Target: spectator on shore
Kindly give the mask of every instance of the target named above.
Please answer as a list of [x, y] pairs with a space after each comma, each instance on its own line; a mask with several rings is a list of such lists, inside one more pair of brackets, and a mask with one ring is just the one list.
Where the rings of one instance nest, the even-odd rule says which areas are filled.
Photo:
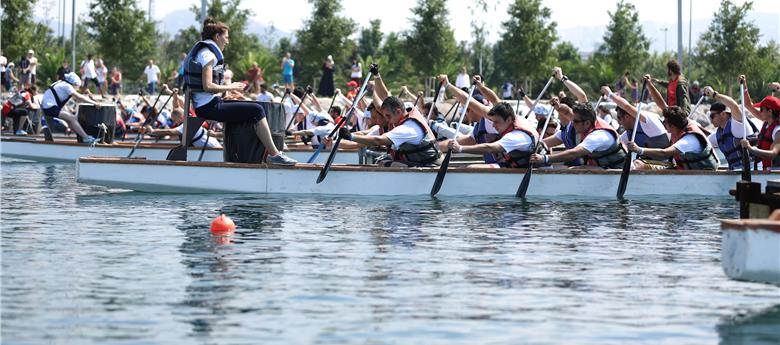
[[676, 60], [670, 60], [667, 64], [667, 74], [669, 78], [668, 82], [652, 78], [652, 82], [659, 84], [667, 89], [666, 106], [679, 106], [686, 114], [690, 112], [690, 100], [688, 90], [688, 82], [686, 78], [681, 75], [681, 68], [679, 64]]
[[98, 85], [97, 88], [99, 93], [103, 98], [105, 95], [105, 91], [107, 88], [107, 78], [108, 70], [104, 63], [102, 59], [98, 58], [95, 63], [96, 73]]
[[30, 83], [31, 78], [30, 67], [30, 61], [28, 57], [30, 55], [28, 54], [23, 56], [19, 62], [20, 76], [17, 87], [19, 89], [25, 89]]
[[5, 77], [8, 62], [6, 56], [2, 55], [2, 51], [0, 49], [0, 81], [3, 81], [3, 86], [5, 86], [4, 82], [6, 77], [6, 75]]
[[20, 80], [16, 78], [13, 70], [15, 66], [13, 62], [10, 62], [6, 67], [6, 71], [3, 77], [2, 84], [6, 91], [12, 91], [13, 89], [13, 84], [18, 82]]
[[350, 76], [352, 81], [355, 81], [358, 85], [361, 83], [362, 75], [362, 66], [360, 62], [356, 59], [353, 59], [351, 67], [351, 74]]
[[352, 80], [346, 84], [348, 90], [345, 97], [351, 101], [357, 96], [359, 84], [356, 81]]
[[121, 93], [122, 86], [121, 81], [122, 83], [122, 76], [121, 72], [117, 67], [113, 67], [111, 72], [109, 90], [109, 94], [113, 95], [117, 95]]
[[502, 89], [502, 98], [505, 100], [513, 99], [512, 98], [514, 87], [514, 85], [510, 82], [508, 81], [503, 84]]
[[249, 92], [254, 93], [259, 93], [260, 85], [265, 83], [264, 82], [263, 72], [256, 62], [253, 62], [251, 67], [247, 70], [246, 75], [248, 80], [250, 84]]
[[282, 72], [282, 78], [286, 88], [291, 90], [295, 88], [294, 84], [293, 75], [294, 68], [295, 62], [291, 57], [291, 52], [286, 52], [281, 64]]
[[62, 80], [63, 81], [65, 80], [65, 76], [66, 74], [71, 72], [68, 61], [64, 59], [61, 65], [58, 69], [57, 72], [58, 80]]
[[459, 74], [457, 75], [456, 79], [455, 86], [462, 89], [463, 88], [469, 88], [470, 86], [470, 78], [467, 72], [467, 70], [466, 66], [462, 66], [462, 67]]
[[328, 97], [333, 96], [334, 92], [334, 82], [333, 78], [334, 70], [334, 62], [332, 57], [333, 56], [329, 55], [324, 61], [322, 68], [322, 76], [317, 90], [317, 94], [321, 96]]
[[156, 93], [157, 89], [157, 85], [160, 79], [160, 70], [158, 66], [154, 64], [154, 62], [151, 58], [144, 70], [144, 74], [146, 75], [147, 81], [147, 86], [146, 91], [150, 94]]
[[272, 93], [268, 91], [268, 89], [267, 84], [263, 83], [264, 84], [260, 84], [260, 91], [255, 99], [259, 102], [273, 102], [274, 97]]
[[81, 85], [81, 92], [84, 93], [88, 89], [88, 85], [91, 80], [99, 90], [100, 86], [97, 78], [97, 74], [96, 67], [92, 54], [88, 54], [86, 60], [82, 62], [81, 66], [81, 70], [83, 82]]

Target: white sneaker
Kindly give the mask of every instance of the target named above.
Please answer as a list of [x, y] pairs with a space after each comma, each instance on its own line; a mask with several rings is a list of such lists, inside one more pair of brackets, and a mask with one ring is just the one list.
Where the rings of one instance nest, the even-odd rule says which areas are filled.
[[88, 136], [88, 137], [84, 139], [84, 143], [88, 144], [92, 144], [96, 143], [97, 139], [96, 138], [92, 136]]
[[15, 135], [20, 136], [26, 136], [27, 134], [27, 132], [21, 129], [18, 129], [15, 133]]

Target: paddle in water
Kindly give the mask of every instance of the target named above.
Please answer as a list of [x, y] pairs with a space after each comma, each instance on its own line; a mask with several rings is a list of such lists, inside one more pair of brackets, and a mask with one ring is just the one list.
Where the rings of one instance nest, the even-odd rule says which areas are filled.
[[[623, 199], [626, 189], [631, 169], [631, 167], [634, 157], [634, 153], [629, 151], [625, 159], [624, 164], [622, 170], [616, 195], [618, 199]], [[634, 129], [631, 134], [630, 142], [634, 142], [637, 133], [640, 125], [639, 121], [641, 116], [642, 103], [640, 101], [637, 107], [637, 111], [634, 125]], [[642, 89], [640, 96], [640, 100], [645, 98], [646, 93], [647, 89], [646, 89], [648, 80], [644, 78]]]
[[[533, 164], [529, 163], [527, 169], [516, 192], [515, 196], [518, 198], [525, 198], [529, 187], [533, 169]], [[540, 148], [544, 138], [543, 137], [544, 132], [545, 132], [550, 120], [553, 116], [554, 112], [554, 106], [550, 115], [546, 117], [544, 125], [542, 128], [542, 133], [532, 152], [532, 153], [536, 153]], [[526, 114], [526, 118], [535, 107], [538, 102], [551, 83], [554, 79], [554, 75], [548, 82], [536, 99], [534, 103], [534, 107], [530, 109], [528, 114]]]
[[[374, 64], [371, 64], [369, 71], [361, 87], [357, 97], [355, 99], [347, 114], [331, 132], [328, 136], [332, 138], [338, 131], [340, 127], [347, 124], [350, 120], [357, 105], [365, 94], [367, 86], [371, 78], [374, 74], [374, 71], [377, 71], [378, 65]], [[333, 146], [324, 166], [321, 170], [316, 181], [319, 185], [326, 177], [338, 150], [342, 137], [338, 136], [334, 142]]]
[[[451, 159], [453, 148], [449, 148], [442, 163], [439, 169], [435, 180], [430, 193], [431, 197], [435, 197], [435, 196], [440, 190], [447, 172], [449, 163]], [[463, 106], [460, 110], [460, 117], [456, 129], [454, 138], [451, 140], [457, 140], [457, 136], [460, 132], [460, 128], [473, 95], [476, 85], [473, 84], [470, 88], [467, 99]]]

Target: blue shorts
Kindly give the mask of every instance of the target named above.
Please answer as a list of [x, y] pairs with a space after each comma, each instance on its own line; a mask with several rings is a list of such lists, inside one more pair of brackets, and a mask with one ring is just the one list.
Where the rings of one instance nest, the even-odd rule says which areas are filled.
[[55, 105], [54, 107], [48, 108], [43, 109], [44, 115], [47, 116], [51, 117], [56, 118], [59, 116], [61, 109], [61, 108]]
[[293, 82], [293, 75], [289, 75], [283, 74], [283, 82], [286, 84], [292, 84]]

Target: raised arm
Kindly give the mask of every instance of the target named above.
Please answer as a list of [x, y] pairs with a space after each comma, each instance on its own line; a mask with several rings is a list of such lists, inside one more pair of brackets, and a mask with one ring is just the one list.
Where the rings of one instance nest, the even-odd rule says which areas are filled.
[[501, 102], [501, 100], [494, 91], [486, 86], [479, 75], [475, 75], [472, 79], [472, 84], [476, 85], [479, 91], [489, 102], [493, 104], [497, 104]]
[[715, 100], [723, 103], [731, 112], [732, 117], [739, 122], [743, 122], [743, 115], [739, 104], [732, 98], [726, 95], [715, 92], [711, 86], [706, 86], [703, 90], [704, 95], [710, 97]]
[[[739, 81], [744, 82], [745, 87], [743, 96], [745, 99], [746, 108], [748, 111], [750, 113], [755, 117], [760, 119], [760, 111], [752, 106], [753, 102], [750, 96], [747, 86], [746, 76], [741, 74], [738, 78], [738, 83], [741, 82]], [[766, 121], [765, 119], [761, 119], [762, 121]]]
[[[451, 92], [454, 96], [461, 104], [465, 104], [465, 103], [469, 96], [466, 92], [449, 83], [447, 75], [442, 74], [437, 78], [446, 86], [445, 90]], [[468, 103], [468, 109], [474, 112], [481, 117], [485, 117], [490, 109], [486, 106], [479, 102], [473, 101]]]
[[374, 93], [382, 100], [386, 99], [387, 97], [391, 95], [390, 91], [389, 91], [384, 82], [379, 72], [379, 66], [376, 64], [371, 64], [370, 68], [370, 72], [374, 75]]
[[577, 98], [578, 102], [585, 103], [589, 101], [585, 93], [577, 84], [572, 81], [568, 79], [568, 77], [564, 75], [560, 67], [553, 68], [553, 73], [556, 79], [560, 80], [575, 97]]
[[[647, 73], [643, 78], [646, 82], [646, 86], [653, 100], [656, 104], [662, 111], [668, 107], [664, 99], [660, 93], [657, 89], [652, 81], [655, 80]], [[643, 96], [644, 95], [640, 95], [640, 103]]]

